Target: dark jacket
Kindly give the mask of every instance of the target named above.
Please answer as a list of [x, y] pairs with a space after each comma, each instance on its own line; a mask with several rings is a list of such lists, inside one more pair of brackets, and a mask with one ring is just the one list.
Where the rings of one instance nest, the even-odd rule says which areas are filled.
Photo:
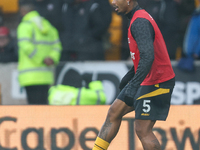
[[[63, 21], [64, 31], [60, 33], [61, 40], [63, 45], [63, 53], [68, 52], [75, 52], [82, 55], [88, 55], [87, 59], [89, 60], [93, 60], [93, 56], [103, 56], [104, 54], [103, 43], [102, 38], [105, 33], [106, 32], [110, 22], [111, 18], [106, 20], [102, 18], [106, 17], [105, 16], [102, 12], [101, 5], [94, 0], [90, 0], [88, 1], [82, 2], [77, 4], [73, 4], [65, 3], [63, 5], [63, 15], [62, 13]], [[102, 59], [104, 58], [100, 58], [98, 59]]]
[[62, 7], [62, 2], [63, 4], [62, 0], [48, 0], [38, 1], [34, 0], [35, 7], [37, 12], [39, 12], [39, 14], [45, 18], [56, 28], [57, 28], [58, 31], [61, 31], [62, 29], [61, 19]]
[[151, 0], [151, 2], [146, 8], [146, 10], [155, 20], [162, 33], [163, 36], [166, 43], [166, 44], [170, 58], [171, 59], [175, 59], [176, 51], [178, 45], [176, 41], [178, 40], [178, 18], [178, 14], [176, 6], [176, 3], [172, 0], [162, 0], [158, 1], [154, 0]]
[[16, 62], [18, 61], [17, 48], [17, 47], [16, 43], [12, 40], [11, 41], [9, 44], [2, 48], [0, 46], [0, 61], [1, 63]]

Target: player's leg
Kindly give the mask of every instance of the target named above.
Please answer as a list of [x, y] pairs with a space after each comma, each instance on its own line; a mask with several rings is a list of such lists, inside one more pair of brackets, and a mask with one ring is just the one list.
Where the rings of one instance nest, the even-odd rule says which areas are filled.
[[135, 130], [137, 135], [141, 142], [144, 149], [145, 150], [161, 150], [161, 146], [159, 142], [154, 134], [152, 130], [154, 125], [156, 121], [148, 120], [142, 120], [136, 119], [135, 122]]
[[109, 145], [110, 141], [111, 142], [118, 132], [120, 125], [121, 125], [122, 117], [126, 114], [134, 110], [134, 108], [127, 105], [122, 101], [118, 99], [116, 99], [109, 109], [106, 119], [101, 129], [95, 142], [95, 144], [93, 150], [106, 150]]
[[109, 110], [107, 115], [106, 120], [103, 125], [100, 131], [98, 136], [103, 139], [109, 142], [113, 141], [112, 140], [116, 135], [120, 126], [122, 118], [124, 115], [134, 110], [134, 108], [127, 105], [122, 101], [118, 99], [116, 99], [114, 103], [111, 106]]
[[169, 110], [170, 106], [171, 95], [173, 90], [174, 84], [175, 83], [174, 79], [170, 80], [159, 84], [147, 86], [140, 86], [136, 95], [136, 100], [134, 101], [135, 113], [135, 129], [136, 133], [140, 140], [143, 146], [144, 150], [161, 150], [161, 147], [156, 137], [153, 133], [152, 130], [154, 125], [156, 121], [154, 120], [160, 120], [165, 121], [168, 115]]

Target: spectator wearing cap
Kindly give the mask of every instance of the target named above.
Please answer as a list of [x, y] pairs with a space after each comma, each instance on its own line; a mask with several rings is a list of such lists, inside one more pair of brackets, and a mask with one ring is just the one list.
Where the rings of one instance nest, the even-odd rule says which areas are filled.
[[17, 50], [17, 46], [15, 41], [14, 43], [14, 41], [11, 37], [9, 33], [9, 29], [7, 27], [3, 26], [1, 26], [0, 29], [0, 61], [1, 63], [16, 62], [18, 61]]

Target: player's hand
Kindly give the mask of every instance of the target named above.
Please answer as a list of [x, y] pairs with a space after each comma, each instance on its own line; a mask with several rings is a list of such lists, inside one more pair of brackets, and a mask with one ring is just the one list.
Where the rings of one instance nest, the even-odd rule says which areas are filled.
[[55, 64], [54, 63], [53, 59], [52, 59], [49, 57], [48, 57], [44, 59], [44, 63], [48, 66]]

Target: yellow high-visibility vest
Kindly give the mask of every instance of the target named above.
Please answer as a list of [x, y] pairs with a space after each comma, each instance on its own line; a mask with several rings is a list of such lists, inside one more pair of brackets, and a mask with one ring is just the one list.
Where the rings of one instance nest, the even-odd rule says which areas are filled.
[[49, 94], [48, 98], [50, 106], [51, 105], [102, 105], [106, 103], [106, 96], [104, 91], [103, 90], [103, 86], [101, 81], [93, 81], [89, 83], [89, 88], [81, 87], [83, 88], [76, 88], [72, 86], [63, 85], [59, 85], [53, 86], [49, 89]]
[[44, 62], [45, 57], [49, 57], [54, 60], [54, 64], [58, 64], [60, 57], [61, 51], [62, 49], [57, 30], [45, 19], [41, 17], [37, 11], [31, 11], [23, 17], [22, 21], [19, 25], [17, 30], [17, 34], [19, 51], [19, 61], [18, 65], [19, 75], [19, 81], [21, 86], [39, 85], [50, 84], [54, 84], [53, 67], [51, 66], [47, 66]]

